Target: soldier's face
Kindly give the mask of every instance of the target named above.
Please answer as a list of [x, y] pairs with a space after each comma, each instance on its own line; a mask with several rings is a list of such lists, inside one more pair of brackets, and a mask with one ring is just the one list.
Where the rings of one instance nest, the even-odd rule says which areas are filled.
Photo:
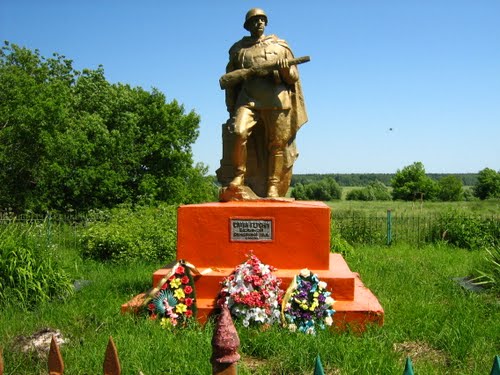
[[250, 19], [248, 25], [250, 33], [254, 36], [261, 36], [264, 32], [266, 24], [266, 18], [263, 16], [255, 16]]

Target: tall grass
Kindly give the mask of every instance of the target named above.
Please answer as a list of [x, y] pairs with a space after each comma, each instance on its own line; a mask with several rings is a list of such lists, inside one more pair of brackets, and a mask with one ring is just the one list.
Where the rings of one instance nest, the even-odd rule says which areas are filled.
[[43, 222], [39, 224], [21, 224], [14, 221], [0, 227], [0, 305], [11, 303], [24, 308], [30, 308], [37, 304], [57, 297], [64, 298], [72, 293], [72, 283], [69, 275], [61, 266], [56, 255], [57, 247], [46, 235], [47, 223]]
[[[452, 278], [467, 275], [481, 262], [482, 254], [439, 245], [427, 246], [419, 249], [405, 245], [389, 247], [356, 247], [345, 256], [352, 270], [360, 273], [364, 282], [378, 297], [385, 310], [385, 326], [371, 327], [362, 335], [346, 332], [321, 332], [316, 336], [294, 334], [276, 327], [266, 330], [237, 326], [240, 337], [242, 360], [239, 366], [239, 374], [311, 374], [316, 354], [320, 354], [326, 373], [357, 374], [402, 374], [405, 356], [411, 354], [416, 374], [488, 374], [494, 355], [500, 352], [500, 313], [497, 296], [487, 292], [478, 294], [462, 289]], [[59, 328], [70, 341], [61, 348], [68, 374], [100, 373], [108, 336], [112, 336], [117, 346], [124, 374], [136, 374], [141, 370], [145, 374], [210, 374], [212, 323], [202, 327], [196, 325], [184, 330], [163, 330], [156, 322], [118, 313], [121, 304], [150, 286], [152, 273], [161, 264], [141, 262], [128, 265], [106, 264], [88, 260], [81, 263], [78, 273], [90, 283], [68, 300], [42, 304], [33, 311], [22, 311], [13, 306], [1, 310], [0, 329], [0, 346], [4, 346], [6, 374], [45, 374], [46, 362], [34, 356], [19, 353], [15, 348], [16, 336], [26, 336], [43, 327]]]

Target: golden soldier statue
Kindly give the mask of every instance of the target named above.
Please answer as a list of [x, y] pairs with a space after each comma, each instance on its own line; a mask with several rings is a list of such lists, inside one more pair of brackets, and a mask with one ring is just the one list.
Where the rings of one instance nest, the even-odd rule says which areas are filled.
[[263, 10], [254, 7], [246, 15], [244, 27], [250, 34], [234, 44], [229, 51], [229, 62], [226, 69], [227, 74], [221, 77], [220, 84], [226, 91], [226, 103], [230, 118], [223, 128], [223, 157], [217, 174], [219, 181], [226, 187], [221, 190], [221, 200], [241, 200], [262, 197], [276, 198], [285, 196], [290, 184], [293, 164], [298, 155], [295, 143], [296, 132], [307, 120], [298, 71], [296, 64], [309, 61], [308, 57], [294, 59], [291, 49], [285, 41], [273, 35], [265, 36], [264, 31], [269, 19]]

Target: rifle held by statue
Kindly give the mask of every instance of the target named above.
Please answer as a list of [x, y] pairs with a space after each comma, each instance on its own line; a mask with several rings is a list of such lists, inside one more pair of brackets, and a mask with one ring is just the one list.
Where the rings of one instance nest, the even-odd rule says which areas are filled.
[[[266, 70], [270, 71], [275, 69], [278, 67], [276, 61], [272, 61], [250, 68], [244, 69], [240, 69], [224, 74], [219, 80], [220, 85], [221, 89], [225, 89], [233, 86], [245, 80], [258, 72], [264, 71]], [[296, 65], [311, 61], [309, 56], [304, 56], [302, 57], [296, 58], [288, 60], [289, 66]]]

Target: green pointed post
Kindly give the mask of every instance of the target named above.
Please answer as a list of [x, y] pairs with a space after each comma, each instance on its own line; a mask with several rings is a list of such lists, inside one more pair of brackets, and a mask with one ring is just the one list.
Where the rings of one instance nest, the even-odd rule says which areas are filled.
[[493, 366], [491, 370], [490, 375], [500, 375], [500, 359], [499, 355], [496, 355], [494, 359]]
[[325, 375], [324, 371], [320, 358], [319, 354], [318, 354], [315, 361], [315, 367], [313, 375]]
[[404, 375], [414, 375], [413, 367], [412, 366], [412, 362], [410, 358], [411, 357], [407, 357], [405, 367], [403, 374]]

